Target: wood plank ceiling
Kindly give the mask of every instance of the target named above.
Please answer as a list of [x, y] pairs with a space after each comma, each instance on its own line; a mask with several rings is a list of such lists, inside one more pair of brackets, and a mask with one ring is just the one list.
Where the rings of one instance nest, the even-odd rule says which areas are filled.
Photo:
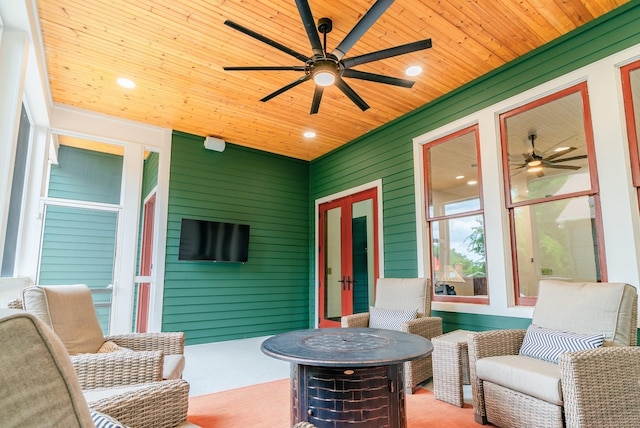
[[[425, 69], [411, 89], [354, 79], [344, 79], [372, 107], [363, 112], [336, 87], [326, 88], [318, 114], [309, 115], [314, 88], [313, 81], [305, 82], [265, 103], [258, 100], [300, 77], [300, 71], [224, 71], [223, 66], [304, 65], [299, 60], [223, 24], [228, 19], [251, 29], [305, 55], [312, 56], [311, 47], [294, 0], [37, 0], [49, 81], [53, 102], [199, 135], [220, 137], [227, 142], [310, 161], [624, 4], [625, 0], [396, 0], [346, 55], [351, 57], [431, 37], [433, 48], [357, 66], [357, 70], [403, 78], [406, 66], [418, 64]], [[333, 31], [327, 35], [327, 48], [331, 51], [372, 6], [375, 0], [308, 0], [315, 20], [324, 17], [333, 19]], [[125, 89], [116, 84], [117, 77], [126, 77], [136, 82], [136, 89]], [[302, 132], [313, 129], [318, 137], [306, 140]]]

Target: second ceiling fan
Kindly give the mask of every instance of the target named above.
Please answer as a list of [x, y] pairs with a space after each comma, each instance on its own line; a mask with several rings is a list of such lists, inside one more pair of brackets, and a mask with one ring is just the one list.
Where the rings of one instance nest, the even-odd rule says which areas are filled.
[[[316, 83], [310, 113], [317, 114], [325, 87], [333, 84], [364, 112], [369, 106], [342, 78], [353, 78], [402, 87], [411, 88], [415, 81], [355, 70], [352, 67], [429, 48], [432, 46], [431, 38], [353, 57], [345, 57], [346, 54], [393, 2], [393, 0], [378, 0], [366, 13], [338, 45], [329, 53], [326, 47], [326, 36], [332, 29], [332, 21], [328, 18], [319, 19], [317, 28], [307, 0], [296, 0], [296, 4], [312, 48], [312, 56], [301, 54], [273, 40], [229, 20], [223, 22], [228, 26], [252, 37], [302, 61], [305, 65], [289, 66], [261, 66], [223, 67], [227, 71], [292, 71], [305, 72], [303, 76], [259, 100], [265, 102], [306, 81], [312, 80]], [[319, 32], [324, 35], [324, 45], [320, 39]]]

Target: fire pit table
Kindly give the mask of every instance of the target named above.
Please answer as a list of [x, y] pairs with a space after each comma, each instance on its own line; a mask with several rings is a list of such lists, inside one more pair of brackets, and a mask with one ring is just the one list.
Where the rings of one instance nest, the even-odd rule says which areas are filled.
[[403, 368], [404, 362], [428, 356], [434, 350], [430, 341], [418, 335], [390, 330], [363, 328], [327, 328], [294, 331], [276, 335], [264, 341], [260, 349], [267, 355], [291, 363], [291, 425], [303, 421], [311, 422], [318, 428], [337, 428], [341, 427], [358, 428], [405, 428], [406, 423]]

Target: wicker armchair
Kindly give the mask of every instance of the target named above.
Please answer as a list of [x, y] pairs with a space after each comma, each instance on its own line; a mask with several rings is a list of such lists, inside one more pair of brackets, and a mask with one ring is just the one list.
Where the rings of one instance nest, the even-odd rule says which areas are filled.
[[0, 309], [0, 341], [4, 346], [0, 356], [0, 410], [0, 426], [7, 428], [33, 426], [95, 427], [90, 410], [101, 412], [117, 419], [119, 423], [138, 428], [168, 428], [186, 424], [189, 384], [182, 379], [144, 384], [132, 384], [114, 388], [103, 388], [91, 391], [82, 391], [66, 350], [59, 338], [36, 317], [23, 311]]
[[12, 302], [9, 306], [16, 308], [21, 305], [24, 310], [33, 314], [54, 330], [67, 349], [83, 390], [133, 383], [142, 383], [181, 378], [185, 363], [184, 354], [184, 332], [150, 333], [136, 333], [104, 337], [94, 308], [90, 289], [84, 285], [61, 285], [59, 286], [35, 286], [24, 289], [22, 300], [18, 302]]
[[[417, 278], [406, 279], [394, 278], [379, 278], [376, 285], [375, 307], [380, 309], [401, 310], [418, 310], [418, 317], [402, 324], [401, 331], [416, 334], [428, 339], [438, 336], [442, 334], [442, 319], [438, 317], [431, 317], [431, 285], [429, 279]], [[430, 355], [424, 358], [404, 363], [405, 391], [410, 394], [414, 391], [417, 385], [433, 376], [432, 357]], [[359, 313], [342, 317], [341, 322], [342, 327], [369, 327], [370, 313]]]
[[562, 353], [562, 347], [558, 348], [558, 341], [537, 343], [541, 352], [547, 352], [545, 346], [551, 346], [553, 351], [560, 354], [557, 364], [520, 351], [529, 330], [500, 330], [469, 334], [469, 362], [475, 417], [478, 423], [512, 428], [521, 427], [550, 427], [637, 426], [640, 409], [639, 397], [640, 363], [640, 350], [634, 347], [637, 341], [637, 293], [635, 287], [620, 283], [572, 283], [548, 280], [540, 282], [539, 294], [530, 328], [544, 328], [548, 332], [570, 332], [582, 335], [604, 335], [603, 348]]

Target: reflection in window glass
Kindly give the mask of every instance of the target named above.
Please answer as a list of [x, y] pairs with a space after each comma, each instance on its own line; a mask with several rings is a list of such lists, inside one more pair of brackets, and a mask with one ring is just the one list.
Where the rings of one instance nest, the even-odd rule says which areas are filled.
[[432, 222], [432, 261], [434, 290], [436, 295], [456, 295], [467, 296], [486, 295], [486, 265], [484, 239], [484, 227], [482, 214]]
[[514, 260], [515, 304], [533, 305], [537, 296], [539, 280], [556, 279], [568, 281], [606, 281], [602, 270], [604, 255], [599, 241], [599, 198], [596, 180], [592, 167], [593, 145], [586, 88], [586, 84], [582, 83], [503, 114], [500, 118], [505, 172], [505, 179], [508, 183], [507, 204], [510, 214]]
[[480, 209], [480, 203], [478, 181], [478, 165], [476, 151], [476, 141], [474, 132], [468, 132], [439, 144], [430, 145], [426, 150], [427, 158], [429, 217], [436, 217], [472, 211]]
[[436, 298], [445, 299], [438, 296], [456, 296], [452, 299], [474, 297], [473, 302], [480, 302], [475, 298], [482, 297], [486, 303], [487, 291], [485, 249], [484, 244], [484, 223], [482, 207], [480, 175], [479, 168], [477, 127], [474, 126], [424, 145], [426, 199], [427, 203], [427, 218], [431, 242], [431, 274]]
[[537, 296], [539, 279], [555, 279], [569, 281], [595, 282], [601, 280], [597, 248], [597, 235], [595, 225], [595, 212], [592, 198], [585, 196], [577, 198], [573, 198], [515, 208], [514, 212], [517, 262], [519, 279], [519, 290], [522, 296]]
[[[511, 115], [505, 115], [503, 132], [506, 132], [506, 145], [510, 179], [510, 196], [513, 203], [587, 190], [591, 187], [588, 162], [584, 119], [582, 114], [583, 108], [582, 94], [578, 91], [563, 97]], [[572, 187], [563, 186], [563, 179], [558, 180], [554, 177], [580, 175], [581, 179], [571, 181]]]

